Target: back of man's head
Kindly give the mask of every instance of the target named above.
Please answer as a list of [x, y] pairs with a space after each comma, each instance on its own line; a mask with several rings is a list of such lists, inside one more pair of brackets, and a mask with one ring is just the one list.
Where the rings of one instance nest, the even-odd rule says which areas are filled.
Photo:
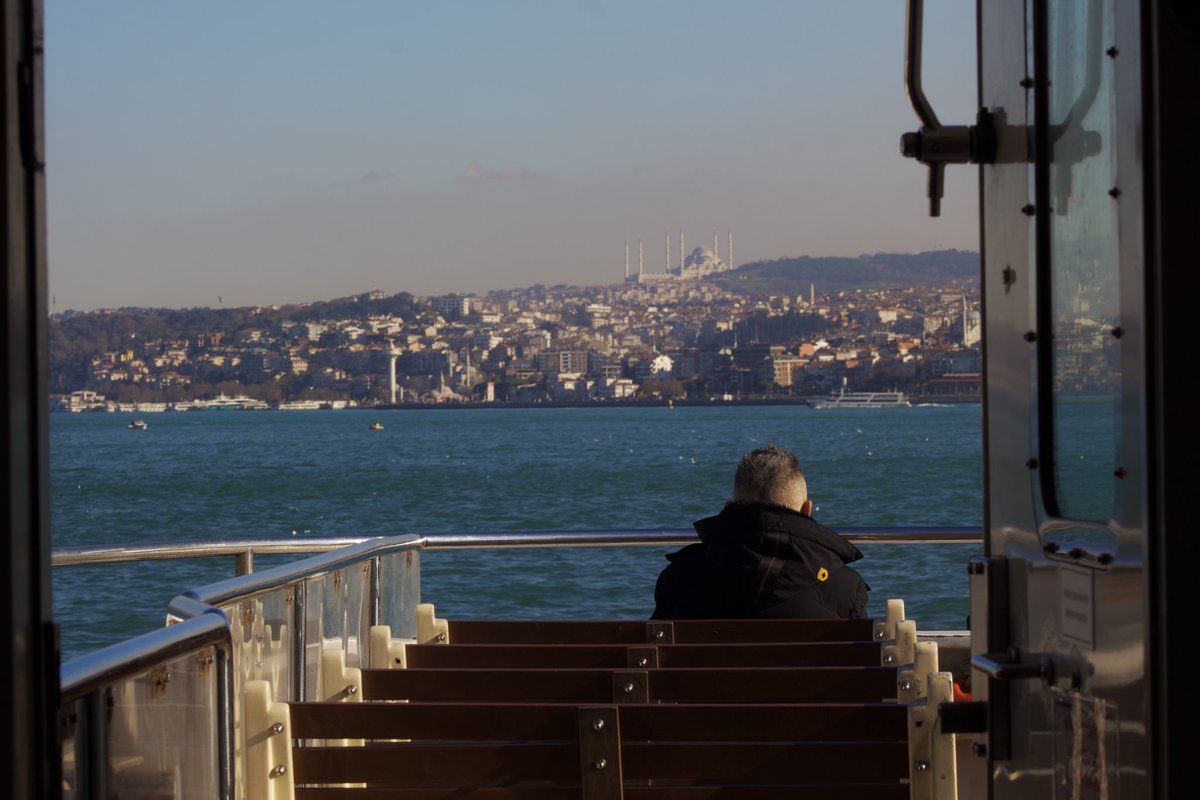
[[789, 451], [773, 445], [769, 445], [746, 453], [741, 460], [735, 474], [733, 493], [733, 501], [737, 503], [766, 503], [785, 507], [806, 514], [805, 505], [808, 497], [806, 479], [795, 455]]

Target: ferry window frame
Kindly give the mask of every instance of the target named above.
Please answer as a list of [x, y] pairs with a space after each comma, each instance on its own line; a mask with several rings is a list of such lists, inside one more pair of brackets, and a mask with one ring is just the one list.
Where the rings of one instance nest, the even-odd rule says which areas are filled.
[[[1032, 167], [1034, 216], [1033, 260], [1035, 265], [1034, 316], [1036, 331], [1033, 445], [1037, 458], [1036, 483], [1040, 500], [1039, 527], [1048, 552], [1057, 551], [1055, 540], [1069, 541], [1077, 554], [1081, 544], [1087, 551], [1099, 547], [1102, 561], [1117, 548], [1117, 538], [1109, 526], [1116, 515], [1120, 497], [1115, 474], [1108, 479], [1109, 519], [1095, 519], [1069, 515], [1059, 477], [1058, 460], [1061, 432], [1057, 402], [1062, 396], [1056, 387], [1057, 356], [1056, 279], [1062, 279], [1062, 266], [1056, 257], [1054, 234], [1055, 209], [1052, 180], [1054, 132], [1051, 122], [1052, 46], [1052, 6], [1073, 0], [1033, 0], [1026, 8], [1032, 15], [1032, 40], [1029, 44], [1034, 87], [1032, 105], [1034, 156]], [[1112, 0], [1082, 0], [1081, 8], [1090, 2], [1099, 7], [1100, 26], [1113, 18]], [[1122, 439], [1118, 424], [1112, 430], [1113, 464], [1121, 463]], [[1110, 393], [1119, 419], [1122, 376], [1117, 374]], [[1120, 253], [1114, 212], [1112, 252], [1119, 261]], [[1116, 286], [1115, 306], [1119, 317], [1123, 297], [1119, 281]], [[1109, 81], [1108, 92], [1115, 94], [1115, 81]], [[1117, 355], [1120, 362], [1120, 340], [1115, 336]], [[1108, 63], [1101, 63], [1101, 70], [1112, 68]], [[1105, 153], [1114, 152], [1110, 142]]]

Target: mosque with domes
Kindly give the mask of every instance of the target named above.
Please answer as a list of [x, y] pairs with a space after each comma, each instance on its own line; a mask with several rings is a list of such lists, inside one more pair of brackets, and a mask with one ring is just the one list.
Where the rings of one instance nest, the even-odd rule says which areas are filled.
[[716, 273], [732, 270], [732, 259], [733, 240], [732, 233], [728, 233], [728, 261], [721, 260], [718, 251], [718, 239], [715, 231], [713, 237], [713, 247], [697, 246], [684, 258], [684, 232], [679, 233], [679, 261], [673, 263], [671, 256], [671, 236], [667, 235], [666, 239], [664, 271], [658, 272], [645, 271], [643, 243], [638, 241], [638, 263], [636, 273], [631, 272], [629, 244], [625, 245], [625, 283], [640, 283], [703, 279]]

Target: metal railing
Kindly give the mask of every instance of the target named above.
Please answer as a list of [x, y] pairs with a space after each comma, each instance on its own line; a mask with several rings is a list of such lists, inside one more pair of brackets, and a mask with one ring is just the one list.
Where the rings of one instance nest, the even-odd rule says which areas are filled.
[[[305, 604], [310, 582], [349, 572], [351, 567], [363, 566], [364, 619], [359, 620], [358, 655], [362, 658], [362, 626], [381, 622], [381, 580], [381, 568], [385, 561], [421, 551], [491, 548], [662, 546], [688, 544], [697, 538], [691, 529], [619, 530], [417, 533], [398, 536], [324, 538], [302, 540], [236, 539], [214, 542], [180, 542], [55, 549], [52, 563], [56, 566], [229, 556], [237, 558], [238, 576], [183, 592], [169, 603], [168, 614], [174, 624], [70, 661], [61, 668], [63, 709], [79, 709], [84, 730], [72, 743], [80, 749], [75, 767], [88, 773], [78, 778], [88, 795], [111, 779], [106, 742], [114, 687], [127, 687], [134, 682], [151, 693], [164, 690], [169, 679], [168, 664], [179, 670], [180, 659], [212, 649], [215, 662], [215, 702], [216, 785], [222, 798], [235, 798], [240, 777], [234, 758], [233, 700], [239, 691], [237, 665], [240, 642], [246, 642], [244, 619], [233, 620], [232, 609], [252, 609], [264, 600], [286, 592], [291, 641], [284, 692], [293, 699], [307, 699], [313, 687], [306, 688], [307, 641]], [[968, 526], [939, 527], [856, 527], [839, 529], [840, 534], [858, 543], [971, 544], [982, 541], [982, 529]], [[251, 574], [254, 555], [316, 553], [308, 558]]]
[[[195, 655], [211, 654], [204, 664], [211, 669], [215, 718], [209, 743], [215, 751], [216, 780], [212, 788], [222, 798], [232, 798], [234, 789], [234, 746], [233, 735], [234, 669], [231, 633], [226, 616], [215, 608], [207, 608], [206, 612], [180, 623], [159, 629], [107, 647], [63, 664], [60, 671], [60, 701], [65, 749], [68, 744], [74, 755], [73, 797], [106, 797], [111, 795], [113, 776], [109, 758], [109, 729], [113, 724], [113, 717], [122, 710], [115, 707], [114, 688], [129, 683], [150, 681], [155, 686], [154, 691], [165, 690], [170, 677], [164, 666]], [[162, 676], [154, 676], [154, 671], [162, 669]], [[202, 737], [201, 731], [187, 734]], [[202, 748], [188, 747], [193, 752]]]
[[[286, 555], [322, 553], [386, 537], [376, 535], [301, 539], [239, 538], [215, 541], [154, 543], [54, 548], [51, 561], [54, 567], [159, 560], [222, 557], [234, 557], [236, 576], [252, 573], [255, 555]], [[696, 540], [694, 529], [675, 529], [539, 531], [436, 532], [410, 534], [420, 539], [420, 548], [429, 551], [466, 548], [493, 549], [528, 547], [661, 546], [688, 544]], [[899, 526], [887, 527], [858, 526], [838, 528], [838, 533], [855, 543], [933, 544], [975, 544], [982, 542], [983, 530], [978, 526]]]

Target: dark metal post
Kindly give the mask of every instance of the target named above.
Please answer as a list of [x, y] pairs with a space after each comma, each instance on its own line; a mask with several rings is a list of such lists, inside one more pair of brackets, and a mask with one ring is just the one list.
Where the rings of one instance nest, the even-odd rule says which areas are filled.
[[3, 110], [3, 157], [4, 190], [0, 197], [0, 225], [3, 229], [5, 298], [0, 310], [0, 379], [4, 386], [0, 428], [3, 456], [0, 476], [6, 491], [0, 543], [0, 612], [6, 632], [0, 659], [0, 719], [4, 720], [8, 744], [0, 749], [0, 797], [55, 797], [61, 792], [59, 743], [57, 739], [58, 673], [57, 638], [52, 627], [49, 563], [48, 378], [43, 110], [42, 9], [40, 0], [4, 0], [0, 28], [0, 106]]

